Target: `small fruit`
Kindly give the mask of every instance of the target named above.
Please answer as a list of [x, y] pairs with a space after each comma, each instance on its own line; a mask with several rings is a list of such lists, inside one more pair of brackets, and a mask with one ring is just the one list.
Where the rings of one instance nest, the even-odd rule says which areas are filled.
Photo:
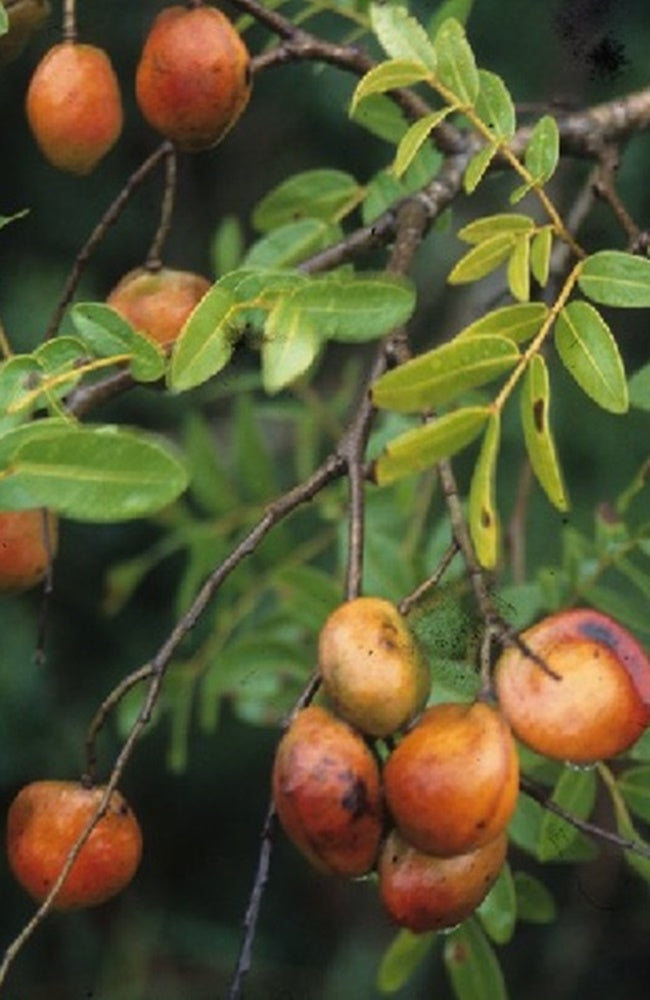
[[386, 909], [396, 923], [416, 933], [439, 930], [452, 927], [466, 919], [482, 901], [498, 877], [506, 857], [508, 840], [505, 832], [472, 852], [449, 857], [439, 857], [419, 851], [407, 843], [398, 831], [391, 831], [381, 851], [378, 863], [379, 887], [380, 897]]
[[45, 157], [59, 169], [76, 174], [88, 174], [115, 143], [122, 129], [123, 115], [118, 81], [108, 56], [102, 49], [91, 45], [63, 42], [52, 47], [37, 66], [28, 87], [26, 103], [27, 117], [34, 136]]
[[0, 512], [0, 592], [18, 592], [26, 590], [38, 584], [45, 578], [50, 560], [55, 557], [58, 541], [58, 522], [56, 516], [50, 511], [47, 516], [47, 541], [45, 535], [46, 525], [42, 509], [28, 509], [22, 510]]
[[378, 737], [390, 735], [407, 724], [425, 705], [431, 686], [429, 667], [419, 650], [404, 618], [391, 602], [375, 597], [359, 597], [337, 607], [325, 622], [319, 638], [319, 662], [324, 688], [336, 712], [367, 734]]
[[247, 48], [228, 18], [214, 7], [203, 5], [190, 9], [175, 5], [165, 9], [156, 18], [145, 41], [136, 73], [136, 98], [142, 114], [151, 126], [184, 150], [195, 151], [206, 149], [216, 144], [238, 119], [248, 103], [251, 87], [250, 57]]
[[162, 267], [154, 271], [144, 268], [138, 268], [126, 274], [111, 292], [106, 301], [113, 308], [136, 329], [153, 341], [165, 346], [173, 342], [192, 311], [211, 286], [207, 279], [195, 273]]
[[[44, 780], [34, 782], [24, 787], [13, 800], [7, 817], [7, 848], [9, 865], [18, 882], [39, 902], [45, 898], [62, 869], [69, 852], [94, 813], [104, 794], [104, 788], [100, 786], [88, 788], [78, 782]], [[65, 909], [94, 906], [107, 900], [123, 889], [133, 878], [141, 858], [142, 840], [140, 828], [137, 820], [121, 793], [115, 791], [110, 798], [107, 810], [94, 828], [80, 852], [54, 901], [54, 908]]]
[[547, 757], [580, 764], [592, 763], [618, 754], [629, 748], [642, 734], [650, 719], [650, 660], [638, 642], [616, 621], [597, 611], [582, 608], [564, 611], [547, 617], [521, 634], [521, 639], [546, 665], [555, 677], [516, 646], [508, 646], [501, 655], [495, 668], [495, 683], [500, 706], [517, 737], [530, 748]]
[[421, 851], [435, 855], [446, 856], [467, 853], [493, 839], [504, 830], [514, 810], [518, 793], [519, 768], [517, 751], [509, 727], [497, 709], [481, 701], [470, 703], [449, 703], [436, 705], [428, 709], [390, 755], [384, 769], [384, 786], [387, 803], [396, 825], [407, 840]]
[[343, 721], [319, 706], [311, 706], [298, 713], [278, 745], [272, 773], [272, 790], [277, 814], [286, 833], [294, 843], [315, 866], [323, 870], [348, 876], [359, 876], [370, 870], [376, 860], [382, 827], [382, 808], [379, 770], [375, 758], [361, 737]]

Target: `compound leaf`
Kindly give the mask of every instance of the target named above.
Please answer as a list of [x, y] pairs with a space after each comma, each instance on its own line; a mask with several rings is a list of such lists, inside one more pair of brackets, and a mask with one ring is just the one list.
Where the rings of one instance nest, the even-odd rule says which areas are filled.
[[437, 60], [437, 78], [451, 93], [455, 101], [462, 106], [473, 106], [479, 94], [480, 80], [473, 52], [467, 40], [463, 26], [452, 17], [442, 23], [435, 36], [434, 44]]

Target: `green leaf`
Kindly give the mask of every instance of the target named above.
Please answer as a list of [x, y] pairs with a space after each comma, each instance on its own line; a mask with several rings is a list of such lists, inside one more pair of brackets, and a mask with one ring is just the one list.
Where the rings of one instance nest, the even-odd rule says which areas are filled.
[[220, 371], [229, 361], [238, 337], [242, 331], [236, 320], [234, 295], [218, 282], [203, 298], [187, 320], [173, 346], [168, 377], [169, 387], [174, 391], [188, 390], [206, 381]]
[[553, 505], [561, 511], [568, 511], [569, 503], [549, 422], [550, 396], [550, 387], [547, 367], [544, 359], [539, 353], [531, 358], [524, 376], [521, 397], [521, 418], [527, 452], [535, 475]]
[[446, 935], [443, 953], [444, 963], [458, 1000], [507, 1000], [507, 992], [500, 965], [494, 951], [476, 918], [471, 918]]
[[300, 311], [295, 309], [289, 300], [283, 299], [272, 310], [262, 344], [261, 353], [263, 386], [267, 393], [273, 394], [288, 386], [307, 372], [317, 359], [322, 349], [323, 341], [320, 335], [314, 328], [308, 316], [302, 315]]
[[472, 539], [477, 557], [482, 566], [492, 570], [497, 564], [499, 533], [499, 522], [495, 499], [496, 470], [500, 441], [500, 414], [496, 412], [491, 415], [487, 426], [476, 466], [472, 475], [469, 498], [469, 525]]
[[[567, 812], [581, 819], [587, 818], [591, 813], [595, 804], [596, 788], [596, 778], [594, 769], [584, 770], [566, 767], [557, 782], [552, 795], [553, 801]], [[546, 811], [541, 827], [538, 848], [539, 861], [547, 862], [567, 854], [580, 834], [570, 823], [551, 811]]]
[[444, 0], [438, 6], [427, 25], [427, 31], [430, 37], [434, 37], [436, 32], [442, 23], [449, 18], [452, 17], [461, 23], [466, 24], [472, 9], [474, 0]]
[[516, 901], [517, 918], [529, 922], [542, 924], [551, 922], [555, 919], [557, 910], [554, 899], [544, 883], [524, 871], [516, 871], [513, 878]]
[[399, 143], [392, 169], [397, 177], [401, 177], [411, 164], [421, 147], [428, 138], [431, 132], [453, 110], [447, 107], [424, 116], [416, 121], [407, 131]]
[[511, 233], [505, 233], [498, 233], [475, 246], [457, 262], [448, 276], [447, 280], [449, 284], [460, 284], [474, 282], [486, 276], [499, 267], [510, 255], [515, 240]]
[[6, 34], [9, 29], [9, 21], [7, 13], [3, 5], [0, 3], [0, 35]]
[[370, 3], [370, 18], [372, 29], [387, 55], [394, 59], [407, 60], [422, 64], [430, 73], [436, 70], [436, 54], [424, 28], [415, 18], [410, 15], [405, 7], [399, 5]]
[[463, 26], [456, 19], [451, 18], [443, 22], [436, 34], [434, 41], [434, 47], [437, 60], [437, 77], [453, 95], [456, 102], [462, 106], [473, 106], [477, 99], [480, 87], [480, 80], [473, 52], [467, 40]]
[[330, 223], [338, 222], [357, 206], [365, 194], [363, 189], [349, 173], [333, 169], [312, 169], [293, 176], [284, 181], [262, 198], [254, 210], [252, 218], [253, 225], [259, 232], [267, 232], [279, 226], [306, 217], [317, 218]]
[[559, 131], [555, 119], [549, 115], [545, 115], [535, 124], [525, 151], [524, 162], [532, 177], [537, 184], [543, 184], [550, 179], [556, 169], [559, 158]]
[[530, 297], [530, 239], [527, 233], [515, 238], [514, 246], [508, 262], [507, 273], [508, 285], [512, 295], [521, 302], [527, 302]]
[[463, 178], [463, 183], [464, 189], [467, 194], [471, 194], [476, 188], [482, 179], [492, 160], [498, 151], [498, 144], [494, 144], [484, 146], [475, 153], [470, 160], [466, 168]]
[[70, 317], [81, 339], [91, 354], [101, 358], [108, 358], [125, 354], [129, 356], [129, 369], [135, 380], [145, 382], [154, 381], [162, 377], [165, 367], [164, 353], [159, 346], [137, 331], [120, 315], [108, 305], [101, 303], [78, 303], [71, 308]]
[[647, 363], [630, 377], [628, 386], [629, 390], [629, 401], [631, 406], [650, 412], [650, 363]]
[[202, 417], [197, 410], [191, 409], [184, 419], [182, 440], [190, 471], [190, 489], [193, 496], [206, 513], [217, 515], [236, 508], [238, 502], [237, 497], [223, 468], [218, 459], [214, 433], [207, 420]]
[[549, 225], [541, 228], [533, 238], [531, 246], [530, 264], [532, 273], [535, 279], [541, 287], [545, 287], [548, 280], [553, 240], [553, 227]]
[[373, 95], [381, 94], [411, 85], [432, 78], [431, 71], [419, 61], [408, 58], [397, 58], [383, 62], [369, 70], [359, 81], [353, 93], [350, 106], [350, 115], [356, 117], [361, 102]]
[[181, 463], [166, 445], [146, 434], [107, 426], [93, 428], [49, 428], [43, 436], [25, 441], [11, 454], [8, 467], [0, 475], [0, 508], [19, 509], [35, 506], [49, 507], [70, 518], [93, 521], [117, 521], [151, 514], [175, 500], [187, 486], [187, 475]]
[[42, 376], [42, 367], [33, 355], [14, 355], [0, 365], [0, 398], [1, 402], [0, 417], [0, 433], [4, 433], [20, 424], [29, 417], [36, 404], [36, 399], [27, 407], [17, 409], [18, 405], [35, 386]]
[[382, 93], [373, 93], [360, 100], [349, 113], [352, 119], [372, 134], [389, 143], [397, 144], [407, 129], [408, 124], [401, 109], [388, 97]]
[[337, 241], [341, 235], [340, 228], [322, 220], [311, 218], [304, 218], [278, 227], [254, 243], [245, 256], [242, 266], [252, 268], [288, 268], [296, 266], [311, 255]]
[[515, 888], [512, 873], [509, 865], [505, 863], [501, 870], [499, 877], [477, 909], [476, 914], [483, 928], [495, 944], [505, 944], [512, 938], [515, 929], [517, 916]]
[[375, 476], [378, 483], [383, 484], [407, 475], [429, 468], [440, 460], [451, 456], [469, 445], [480, 433], [482, 428], [489, 418], [490, 409], [482, 407], [466, 407], [444, 415], [420, 427], [415, 428], [400, 435], [388, 444], [383, 454], [379, 456], [375, 464]]
[[396, 935], [382, 956], [377, 975], [377, 989], [384, 994], [394, 993], [404, 986], [432, 948], [435, 940], [434, 932], [415, 934], [407, 929], [402, 929]]
[[240, 266], [243, 255], [245, 240], [242, 223], [236, 215], [225, 215], [219, 222], [212, 237], [210, 251], [213, 268], [213, 273], [218, 275], [231, 271]]
[[616, 825], [619, 835], [638, 845], [639, 851], [628, 849], [624, 851], [624, 857], [631, 868], [647, 882], [650, 882], [650, 845], [638, 833], [630, 817], [627, 806], [617, 782], [614, 776], [609, 768], [601, 764], [599, 768], [599, 773], [610, 795], [614, 809], [616, 820]]
[[495, 137], [500, 140], [506, 140], [511, 138], [516, 128], [516, 115], [512, 98], [502, 78], [491, 72], [480, 68], [478, 72], [480, 89], [475, 106], [476, 113], [483, 123], [489, 127]]
[[618, 776], [617, 783], [620, 791], [628, 807], [640, 818], [646, 822], [650, 822], [650, 765], [640, 765], [626, 770]]
[[625, 413], [628, 408], [628, 394], [624, 366], [615, 340], [605, 320], [591, 304], [581, 301], [572, 301], [560, 312], [555, 325], [555, 344], [562, 361], [583, 391], [604, 409], [614, 413]]
[[531, 302], [505, 306], [488, 313], [460, 331], [456, 338], [466, 338], [490, 335], [497, 335], [508, 338], [515, 343], [521, 343], [532, 338], [539, 331], [549, 312], [548, 308], [543, 302]]
[[583, 261], [578, 279], [578, 284], [582, 292], [595, 302], [605, 305], [627, 308], [645, 308], [650, 306], [650, 259], [621, 251], [600, 251], [588, 257]]
[[480, 337], [455, 339], [414, 358], [382, 375], [372, 386], [372, 400], [377, 407], [404, 413], [412, 413], [439, 406], [457, 398], [465, 392], [485, 384], [512, 369], [520, 358], [519, 350], [509, 339], [495, 335], [487, 335]]
[[13, 428], [9, 428], [0, 435], [0, 468], [8, 465], [19, 448], [30, 441], [39, 440], [46, 437], [54, 437], [71, 428], [75, 429], [77, 425], [72, 420], [61, 417], [52, 417], [32, 421]]
[[535, 228], [535, 224], [529, 216], [517, 213], [501, 213], [479, 218], [461, 228], [457, 235], [465, 242], [472, 244], [479, 244], [493, 237], [503, 234], [517, 235], [532, 233]]

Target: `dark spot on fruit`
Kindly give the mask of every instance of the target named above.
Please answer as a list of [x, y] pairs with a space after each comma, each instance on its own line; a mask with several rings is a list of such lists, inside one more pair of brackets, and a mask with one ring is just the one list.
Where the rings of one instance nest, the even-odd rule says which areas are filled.
[[580, 634], [586, 638], [591, 639], [615, 651], [617, 648], [617, 638], [608, 625], [601, 623], [588, 620], [580, 624], [579, 629]]
[[364, 781], [359, 778], [354, 778], [351, 783], [348, 789], [341, 799], [341, 804], [344, 809], [350, 812], [353, 820], [359, 819], [372, 811], [368, 797], [367, 787]]

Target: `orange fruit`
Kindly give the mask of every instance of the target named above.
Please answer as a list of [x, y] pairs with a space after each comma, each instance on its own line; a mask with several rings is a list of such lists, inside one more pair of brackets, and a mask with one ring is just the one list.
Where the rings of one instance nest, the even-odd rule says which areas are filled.
[[207, 279], [196, 273], [162, 267], [154, 271], [144, 268], [135, 269], [125, 275], [110, 293], [106, 301], [113, 308], [137, 330], [153, 341], [164, 346], [173, 342], [192, 311], [211, 286]]
[[238, 119], [248, 103], [251, 89], [250, 56], [244, 43], [228, 18], [214, 7], [203, 5], [190, 9], [177, 5], [164, 9], [156, 18], [145, 41], [136, 73], [136, 98], [142, 114], [151, 126], [182, 149], [192, 151], [203, 150], [216, 144]]
[[395, 829], [388, 837], [380, 853], [378, 867], [380, 898], [387, 911], [396, 923], [416, 933], [440, 930], [454, 926], [467, 918], [483, 900], [498, 877], [506, 857], [508, 840], [505, 832], [471, 852], [448, 857], [439, 857], [416, 850]]
[[92, 45], [63, 42], [52, 47], [38, 65], [31, 79], [27, 92], [26, 107], [29, 124], [37, 143], [48, 160], [59, 169], [77, 174], [88, 174], [115, 143], [121, 132], [123, 120], [121, 98], [118, 81], [108, 56], [103, 50]]
[[553, 676], [516, 646], [509, 646], [502, 652], [495, 669], [495, 683], [500, 706], [517, 737], [530, 748], [547, 757], [580, 764], [587, 764], [619, 754], [630, 747], [642, 734], [650, 719], [650, 659], [635, 638], [615, 620], [595, 610], [582, 608], [563, 611], [547, 617], [521, 634], [521, 640], [547, 665]]
[[[14, 799], [8, 812], [6, 837], [9, 866], [17, 880], [36, 901], [42, 901], [48, 894], [63, 867], [69, 852], [87, 824], [104, 795], [104, 788], [100, 786], [88, 788], [78, 782], [43, 780], [26, 785]], [[110, 798], [107, 810], [95, 827], [78, 855], [53, 904], [58, 910], [93, 906], [102, 903], [123, 889], [133, 878], [141, 858], [142, 838], [138, 821], [121, 793], [115, 791]]]
[[386, 736], [405, 726], [425, 705], [431, 686], [429, 666], [421, 654], [404, 618], [390, 601], [374, 597], [359, 597], [337, 607], [326, 621], [320, 633], [318, 657], [325, 692], [337, 713], [367, 734], [378, 737]]
[[416, 848], [430, 854], [445, 856], [467, 853], [493, 839], [504, 830], [514, 810], [518, 793], [519, 763], [515, 744], [509, 726], [497, 709], [481, 701], [470, 703], [446, 703], [429, 708], [388, 757], [383, 774], [386, 801], [396, 825], [405, 838]]
[[378, 852], [383, 816], [379, 770], [375, 758], [359, 734], [327, 710], [318, 706], [311, 706], [299, 712], [281, 739], [276, 752], [272, 775], [273, 798], [280, 822], [290, 839], [315, 866], [322, 870], [349, 876], [359, 876], [372, 869]]
[[16, 592], [26, 590], [38, 584], [44, 579], [47, 572], [49, 558], [55, 558], [58, 542], [58, 520], [52, 512], [48, 512], [48, 532], [49, 552], [46, 544], [43, 511], [39, 509], [26, 509], [22, 510], [0, 512], [0, 592]]

